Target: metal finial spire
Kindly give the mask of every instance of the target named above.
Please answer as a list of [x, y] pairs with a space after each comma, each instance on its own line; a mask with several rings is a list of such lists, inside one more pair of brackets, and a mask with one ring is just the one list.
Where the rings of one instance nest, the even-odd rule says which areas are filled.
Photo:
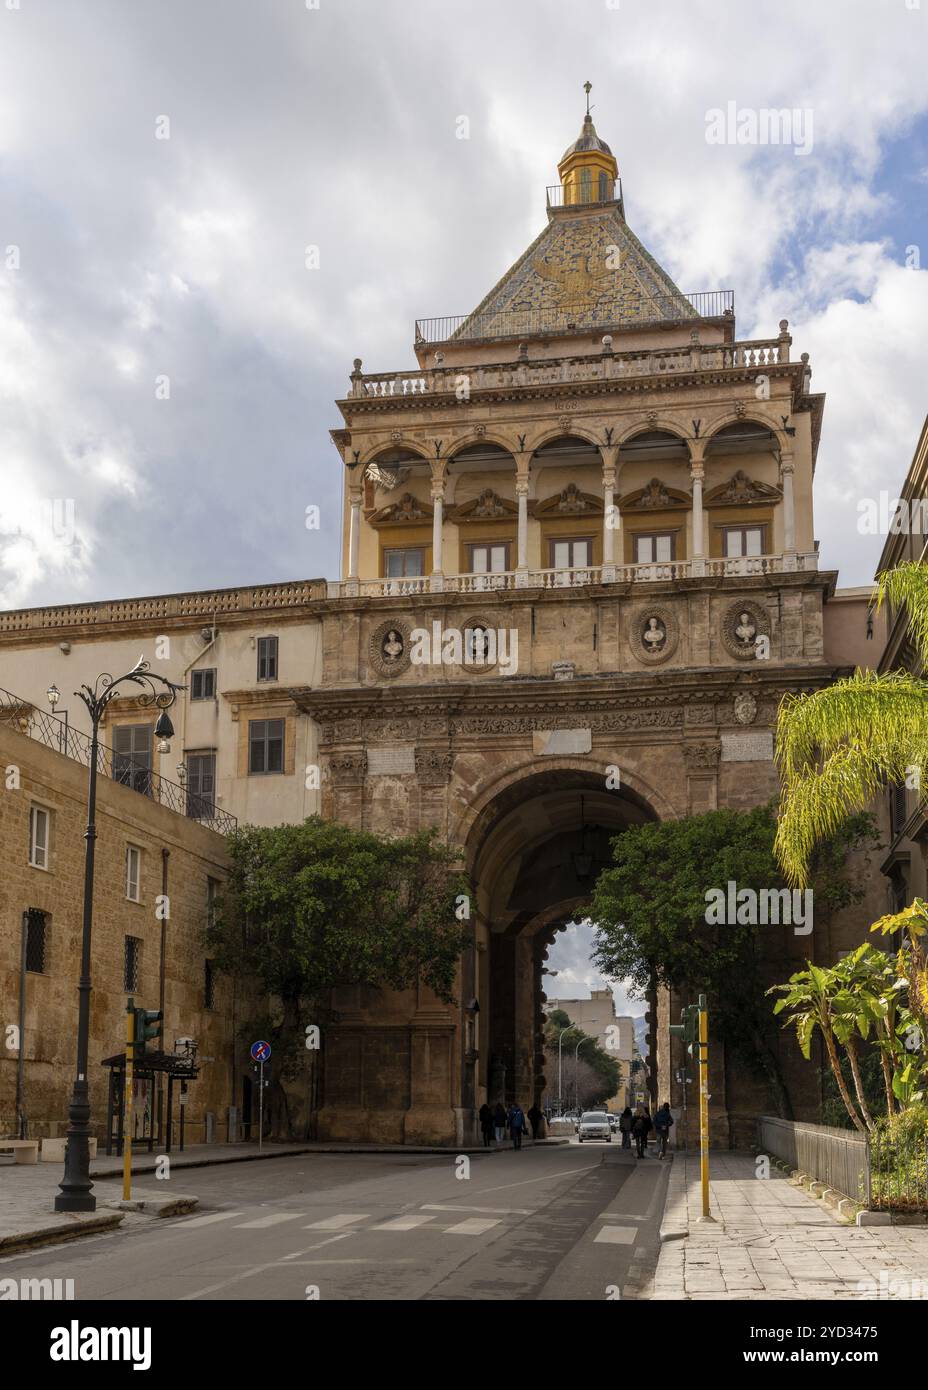
[[592, 84], [588, 81], [586, 81], [583, 88], [586, 94], [587, 111], [586, 112], [588, 117], [590, 114], [590, 104], [589, 95], [592, 89]]

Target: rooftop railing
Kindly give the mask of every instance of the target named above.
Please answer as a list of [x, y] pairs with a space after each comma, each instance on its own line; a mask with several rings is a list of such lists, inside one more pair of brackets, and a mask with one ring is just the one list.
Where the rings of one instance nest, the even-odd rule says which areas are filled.
[[734, 315], [734, 298], [732, 290], [718, 290], [674, 295], [643, 295], [632, 305], [627, 301], [593, 305], [560, 306], [547, 308], [475, 313], [469, 315], [445, 316], [415, 320], [415, 340], [417, 344], [556, 334], [582, 330], [635, 328], [702, 318], [717, 318]]
[[[163, 777], [146, 762], [118, 752], [99, 742], [97, 752], [97, 771], [179, 814], [195, 820], [220, 833], [229, 834], [237, 828], [237, 817], [216, 806], [213, 797], [182, 786]], [[0, 722], [89, 768], [91, 760], [92, 741], [89, 736], [71, 726], [65, 721], [0, 688]]]

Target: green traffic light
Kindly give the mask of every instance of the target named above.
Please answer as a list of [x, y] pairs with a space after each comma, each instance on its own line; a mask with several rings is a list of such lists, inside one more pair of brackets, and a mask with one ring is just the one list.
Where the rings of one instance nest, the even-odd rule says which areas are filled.
[[135, 1016], [134, 1045], [137, 1049], [144, 1051], [149, 1040], [159, 1038], [162, 1034], [162, 1025], [163, 1013], [159, 1011], [137, 1008], [133, 1011]]

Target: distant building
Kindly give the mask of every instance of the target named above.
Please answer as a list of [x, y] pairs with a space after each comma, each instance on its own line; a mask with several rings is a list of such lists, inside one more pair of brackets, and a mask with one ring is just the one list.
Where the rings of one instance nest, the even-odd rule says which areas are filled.
[[623, 1108], [626, 1101], [633, 1060], [638, 1051], [634, 1031], [634, 1019], [630, 1016], [619, 1016], [616, 1011], [614, 997], [610, 988], [592, 990], [589, 999], [549, 999], [545, 1006], [546, 1012], [561, 1008], [584, 1033], [595, 1038], [600, 1046], [620, 1063], [622, 1080], [618, 1091], [609, 1108]]

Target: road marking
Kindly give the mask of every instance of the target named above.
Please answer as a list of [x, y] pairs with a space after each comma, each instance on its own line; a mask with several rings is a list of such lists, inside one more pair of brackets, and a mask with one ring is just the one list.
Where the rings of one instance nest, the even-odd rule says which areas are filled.
[[264, 1229], [285, 1222], [297, 1219], [306, 1213], [294, 1213], [285, 1212], [281, 1213], [273, 1213], [254, 1220], [239, 1224], [235, 1229]]
[[468, 1212], [486, 1214], [493, 1214], [498, 1216], [511, 1215], [533, 1215], [537, 1209], [489, 1208], [472, 1206], [433, 1204], [423, 1204], [421, 1210], [428, 1211]]
[[339, 1230], [365, 1220], [369, 1219], [370, 1214], [340, 1214], [313, 1223], [303, 1228], [307, 1230]]
[[472, 1236], [480, 1235], [502, 1223], [498, 1220], [492, 1220], [476, 1218], [471, 1218], [446, 1229], [446, 1234], [456, 1234]]
[[187, 1219], [182, 1218], [175, 1224], [182, 1229], [191, 1229], [239, 1217], [245, 1213], [241, 1211], [232, 1211], [209, 1214]]
[[504, 1184], [494, 1187], [480, 1190], [474, 1195], [481, 1195], [510, 1188], [542, 1182], [556, 1181], [563, 1177], [600, 1169], [603, 1164], [597, 1163], [573, 1170], [566, 1170], [546, 1175], [542, 1177]]
[[408, 1216], [399, 1216], [388, 1221], [374, 1226], [370, 1229], [381, 1231], [402, 1231], [414, 1229], [434, 1220], [433, 1216], [422, 1216], [410, 1215]]
[[351, 1233], [347, 1232], [342, 1235], [336, 1235], [290, 1255], [278, 1260], [274, 1260], [263, 1263], [234, 1276], [198, 1290], [182, 1297], [179, 1301], [192, 1301], [235, 1283], [262, 1273], [287, 1260], [295, 1260], [323, 1246], [348, 1237]]
[[632, 1227], [603, 1227], [594, 1239], [594, 1243], [609, 1243], [630, 1245], [635, 1241], [637, 1234], [637, 1229]]

